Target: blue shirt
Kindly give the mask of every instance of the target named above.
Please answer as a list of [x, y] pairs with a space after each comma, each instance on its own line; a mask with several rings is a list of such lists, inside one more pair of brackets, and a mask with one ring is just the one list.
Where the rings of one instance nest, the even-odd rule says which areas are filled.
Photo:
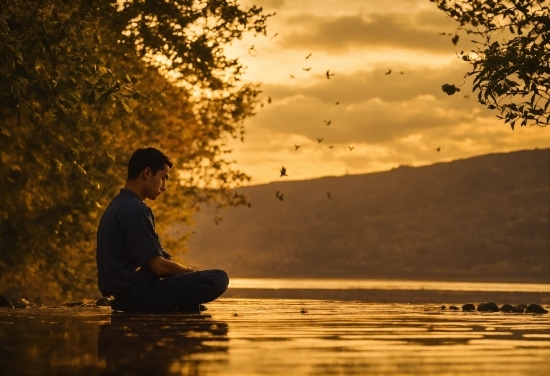
[[128, 189], [121, 189], [119, 193], [109, 204], [100, 221], [97, 233], [97, 241], [96, 260], [98, 272], [98, 287], [103, 296], [116, 296], [140, 289], [146, 288], [160, 279], [152, 271], [147, 264], [153, 258], [164, 255], [155, 226], [153, 211], [132, 191]]

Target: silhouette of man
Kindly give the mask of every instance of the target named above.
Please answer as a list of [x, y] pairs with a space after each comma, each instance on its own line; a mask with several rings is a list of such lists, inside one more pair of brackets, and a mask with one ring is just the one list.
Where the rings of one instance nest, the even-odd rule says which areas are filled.
[[199, 312], [201, 304], [213, 301], [226, 291], [229, 281], [227, 274], [222, 270], [194, 271], [191, 267], [185, 266], [171, 260], [171, 256], [162, 248], [156, 231], [153, 211], [144, 203], [145, 199], [154, 200], [165, 190], [172, 163], [171, 159], [160, 150], [152, 147], [139, 147], [132, 155], [128, 164], [128, 174], [126, 184], [109, 204], [102, 217], [97, 232], [97, 243], [96, 260], [98, 272], [98, 287], [103, 296], [114, 296], [111, 307], [116, 310], [131, 312], [163, 312], [177, 310]]

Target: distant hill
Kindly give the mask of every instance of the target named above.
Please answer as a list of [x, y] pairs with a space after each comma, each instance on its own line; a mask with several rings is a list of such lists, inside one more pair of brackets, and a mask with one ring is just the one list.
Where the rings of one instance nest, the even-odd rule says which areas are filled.
[[[400, 167], [386, 172], [323, 178], [305, 181], [280, 182], [242, 188], [240, 192], [248, 196], [252, 206], [227, 209], [218, 214], [224, 218], [217, 226], [213, 220], [215, 214], [207, 208], [195, 215], [196, 233], [189, 239], [189, 251], [184, 257], [187, 263], [202, 269], [214, 267], [223, 268], [233, 277], [397, 278], [408, 279], [531, 282], [550, 283], [550, 149], [487, 155], [422, 167]], [[284, 195], [282, 202], [276, 196], [277, 190]]]

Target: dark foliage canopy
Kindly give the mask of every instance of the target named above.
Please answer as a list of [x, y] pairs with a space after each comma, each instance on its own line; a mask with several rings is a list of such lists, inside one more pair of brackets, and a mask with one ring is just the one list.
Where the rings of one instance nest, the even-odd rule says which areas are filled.
[[[104, 207], [125, 181], [127, 157], [140, 145], [158, 146], [172, 156], [175, 162], [172, 176], [177, 177], [160, 203], [153, 203], [163, 223], [188, 222], [199, 202], [213, 200], [219, 205], [236, 205], [244, 203], [243, 197], [232, 194], [231, 188], [248, 179], [244, 173], [234, 169], [225, 146], [229, 138], [243, 136], [243, 120], [253, 114], [258, 91], [255, 85], [241, 82], [242, 67], [238, 60], [226, 57], [224, 46], [248, 32], [264, 34], [267, 17], [260, 8], [243, 9], [233, 0], [146, 0], [142, 1], [88, 0], [7, 0], [0, 3], [0, 174], [0, 250], [0, 285], [4, 292], [25, 293], [30, 297], [66, 298], [95, 289], [95, 229]], [[163, 245], [183, 247], [182, 243], [166, 237]], [[167, 228], [160, 227], [161, 234], [168, 234]]]
[[[511, 125], [512, 130], [518, 121], [521, 126], [529, 125], [547, 126], [550, 121], [550, 18], [549, 1], [533, 0], [429, 0], [436, 3], [438, 8], [460, 23], [460, 29], [475, 37], [473, 41], [478, 48], [467, 52], [461, 51], [458, 57], [472, 65], [472, 69], [466, 76], [473, 76], [473, 91], [478, 93], [478, 101], [490, 109], [500, 111], [498, 117]], [[445, 84], [442, 88], [447, 94], [451, 95], [460, 90], [455, 85]]]

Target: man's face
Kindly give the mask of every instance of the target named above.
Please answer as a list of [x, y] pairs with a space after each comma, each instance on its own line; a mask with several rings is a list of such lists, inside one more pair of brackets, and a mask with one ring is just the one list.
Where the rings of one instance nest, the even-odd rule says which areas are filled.
[[169, 177], [170, 168], [165, 164], [163, 169], [157, 171], [155, 175], [148, 167], [145, 172], [146, 180], [146, 198], [151, 200], [155, 200], [166, 188], [166, 182]]

